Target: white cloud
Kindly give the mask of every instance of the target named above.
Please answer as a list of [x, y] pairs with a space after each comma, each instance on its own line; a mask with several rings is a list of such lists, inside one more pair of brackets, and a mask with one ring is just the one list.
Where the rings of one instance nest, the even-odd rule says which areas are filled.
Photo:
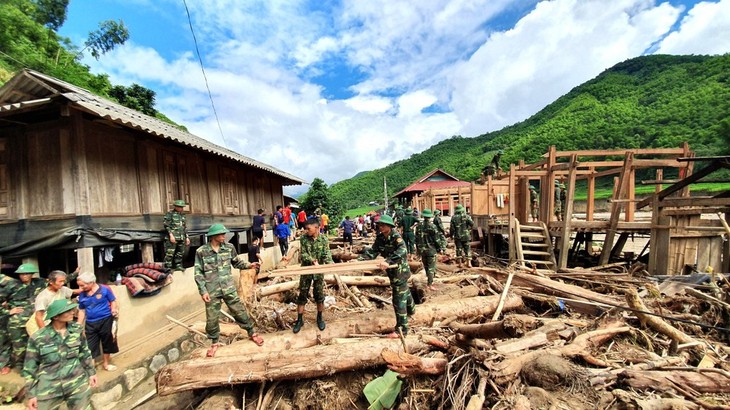
[[399, 110], [397, 114], [401, 117], [411, 117], [420, 114], [422, 110], [436, 103], [438, 99], [431, 92], [424, 90], [420, 90], [408, 93], [407, 93], [400, 96], [397, 101]]
[[658, 50], [659, 53], [674, 54], [723, 54], [730, 51], [730, 0], [722, 0], [718, 3], [701, 2], [694, 6], [684, 18], [680, 29], [668, 35], [662, 42]]

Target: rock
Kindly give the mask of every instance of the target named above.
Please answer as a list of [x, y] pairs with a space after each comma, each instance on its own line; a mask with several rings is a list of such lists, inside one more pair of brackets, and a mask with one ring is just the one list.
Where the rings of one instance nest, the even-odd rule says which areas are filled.
[[154, 373], [155, 373], [160, 369], [167, 364], [167, 361], [164, 355], [160, 354], [156, 354], [153, 358], [149, 367], [153, 374]]
[[185, 340], [181, 342], [180, 347], [183, 353], [188, 353], [194, 350], [196, 347], [195, 343], [189, 340]]
[[148, 373], [148, 369], [144, 367], [139, 368], [127, 370], [123, 374], [125, 386], [127, 390], [131, 390], [141, 382], [146, 377]]
[[114, 404], [121, 399], [123, 391], [122, 384], [116, 384], [111, 388], [103, 392], [96, 393], [91, 396], [91, 404], [93, 408], [97, 410], [109, 408], [111, 404]]
[[170, 362], [173, 362], [178, 360], [180, 356], [180, 350], [176, 348], [173, 348], [168, 351], [168, 358]]

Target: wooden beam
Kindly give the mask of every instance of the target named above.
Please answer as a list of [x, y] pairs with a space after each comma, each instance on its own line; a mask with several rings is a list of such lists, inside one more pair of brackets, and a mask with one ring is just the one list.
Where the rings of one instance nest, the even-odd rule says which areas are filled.
[[662, 202], [662, 207], [678, 207], [685, 206], [701, 207], [705, 206], [710, 207], [730, 206], [730, 198], [695, 197], [689, 198], [674, 198], [664, 199]]
[[[586, 216], [586, 221], [593, 221], [595, 208], [595, 176], [589, 176], [587, 183], [587, 193]], [[590, 168], [590, 171], [594, 172], [594, 168]]]
[[629, 179], [627, 188], [628, 190], [627, 195], [627, 199], [625, 219], [626, 222], [633, 222], [635, 214], [635, 171], [633, 167], [629, 172]]
[[[574, 154], [580, 157], [583, 156], [614, 156], [625, 155], [627, 151], [635, 155], [682, 155], [684, 152], [683, 148], [651, 148], [649, 149], [626, 149], [604, 150], [585, 150], [563, 151], [559, 151], [554, 154], [558, 157], [569, 157]], [[547, 157], [549, 155], [544, 153], [543, 157]]]
[[[608, 263], [614, 240], [621, 210], [621, 203], [612, 203], [610, 217], [609, 221], [610, 225], [606, 233], [602, 252], [599, 261], [599, 266]], [[633, 153], [627, 152], [619, 179], [618, 188], [614, 193], [614, 199], [621, 199], [625, 194], [628, 183], [630, 179], [629, 174], [631, 172], [633, 159]]]
[[568, 178], [565, 207], [562, 236], [560, 237], [559, 256], [557, 269], [567, 268], [568, 253], [568, 249], [570, 245], [571, 229], [571, 223], [573, 211], [573, 206], [576, 177], [576, 172], [578, 166], [577, 155], [571, 155], [570, 162], [571, 166]]
[[515, 225], [520, 222], [517, 222], [515, 212], [516, 212], [515, 189], [516, 180], [515, 173], [515, 165], [510, 163], [509, 182], [509, 203], [508, 207], [509, 211], [510, 236], [513, 238], [509, 241], [510, 247], [509, 252], [510, 262], [514, 262], [517, 257], [516, 244], [517, 238]]
[[[695, 182], [717, 170], [723, 167], [721, 162], [716, 161], [701, 170], [685, 178], [681, 181], [668, 187], [655, 195], [661, 200], [674, 193], [679, 191], [686, 186]], [[654, 195], [645, 199], [637, 204], [636, 209], [640, 209], [652, 203]]]

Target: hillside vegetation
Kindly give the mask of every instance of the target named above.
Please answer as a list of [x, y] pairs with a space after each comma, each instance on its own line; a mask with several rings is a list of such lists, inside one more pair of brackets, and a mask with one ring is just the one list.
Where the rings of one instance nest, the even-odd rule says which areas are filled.
[[441, 168], [463, 180], [476, 180], [484, 166], [498, 148], [505, 151], [502, 160], [503, 168], [522, 159], [528, 163], [537, 161], [550, 145], [556, 145], [558, 150], [668, 147], [677, 147], [685, 140], [699, 156], [730, 153], [730, 54], [721, 56], [679, 56], [657, 55], [634, 58], [618, 64], [591, 80], [575, 88], [527, 120], [497, 131], [470, 138], [455, 136], [409, 158], [334, 184], [330, 188], [330, 192], [347, 210], [381, 198], [383, 177], [387, 177], [389, 195], [397, 192], [434, 168]]

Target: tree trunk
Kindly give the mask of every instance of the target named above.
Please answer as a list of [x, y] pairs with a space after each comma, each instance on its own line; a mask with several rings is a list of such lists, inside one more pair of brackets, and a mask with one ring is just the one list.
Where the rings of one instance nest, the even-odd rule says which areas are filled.
[[240, 405], [239, 400], [236, 396], [231, 388], [219, 388], [207, 396], [196, 408], [196, 410], [209, 410], [232, 409], [237, 409]]
[[[156, 374], [157, 392], [162, 396], [186, 390], [273, 380], [291, 380], [305, 378], [316, 378], [341, 372], [375, 367], [386, 363], [381, 354], [382, 350], [402, 351], [403, 346], [401, 340], [385, 339], [367, 339], [359, 342], [340, 345], [326, 345], [287, 351], [266, 351], [244, 356], [240, 355], [186, 360], [165, 366]], [[407, 337], [406, 342], [409, 351], [428, 351], [428, 346], [416, 337]]]
[[653, 370], [648, 370], [644, 371], [627, 369], [619, 374], [618, 380], [635, 389], [642, 390], [648, 389], [662, 391], [673, 391], [675, 384], [685, 389], [693, 390], [703, 394], [719, 394], [730, 393], [730, 379], [726, 372], [713, 372], [685, 371], [675, 370], [671, 371]]
[[253, 300], [255, 285], [257, 278], [257, 274], [256, 269], [241, 269], [240, 272], [237, 290], [237, 292], [241, 300], [246, 304], [250, 304]]

